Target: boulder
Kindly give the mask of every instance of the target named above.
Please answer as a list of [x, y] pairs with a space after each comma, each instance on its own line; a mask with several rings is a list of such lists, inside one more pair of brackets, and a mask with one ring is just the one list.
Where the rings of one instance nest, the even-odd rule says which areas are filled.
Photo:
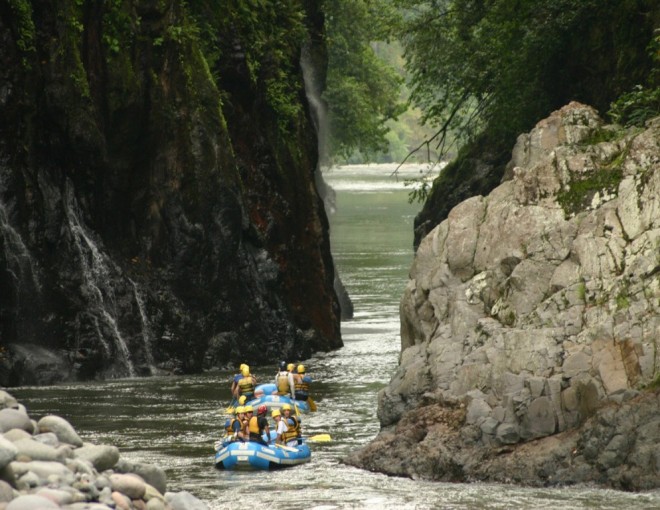
[[0, 409], [0, 432], [3, 433], [13, 429], [21, 429], [31, 434], [34, 432], [34, 427], [32, 422], [27, 414], [18, 409], [8, 408]]
[[40, 432], [51, 432], [56, 435], [60, 442], [67, 443], [77, 447], [83, 446], [83, 442], [69, 422], [63, 418], [53, 415], [49, 415], [41, 418], [38, 422], [38, 428]]
[[110, 475], [111, 490], [120, 492], [131, 499], [141, 499], [145, 495], [146, 489], [146, 485], [143, 479], [136, 475], [130, 474], [114, 474]]
[[177, 493], [167, 492], [164, 496], [166, 501], [173, 510], [209, 510], [209, 506], [205, 503], [186, 491], [182, 491]]
[[22, 495], [12, 500], [6, 507], [5, 510], [34, 510], [38, 509], [40, 510], [57, 509], [61, 508], [58, 504], [45, 497], [37, 495]]
[[120, 458], [119, 451], [115, 446], [105, 445], [95, 445], [86, 443], [85, 445], [73, 451], [74, 457], [83, 460], [91, 462], [96, 470], [101, 471], [114, 467]]
[[2, 436], [0, 436], [0, 469], [2, 469], [10, 463], [17, 456], [18, 452], [18, 448], [11, 442], [6, 439]]

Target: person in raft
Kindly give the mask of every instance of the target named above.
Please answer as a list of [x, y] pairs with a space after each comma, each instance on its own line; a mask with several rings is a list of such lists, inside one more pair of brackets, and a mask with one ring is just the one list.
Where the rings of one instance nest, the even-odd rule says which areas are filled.
[[249, 421], [248, 427], [249, 431], [249, 441], [259, 443], [264, 445], [268, 445], [268, 442], [263, 439], [262, 435], [266, 433], [266, 437], [270, 437], [270, 429], [267, 417], [266, 418], [267, 411], [267, 407], [262, 404], [257, 409], [257, 416], [252, 416]]
[[282, 445], [284, 444], [283, 435], [287, 430], [287, 426], [285, 422], [282, 418], [281, 411], [277, 409], [274, 409], [271, 414], [272, 417], [275, 422], [276, 430], [276, 438], [275, 442]]
[[286, 446], [297, 447], [299, 443], [299, 439], [302, 435], [301, 421], [299, 417], [292, 415], [292, 409], [289, 404], [285, 404], [280, 408], [283, 415], [282, 421], [285, 422], [287, 428], [282, 435], [282, 439]]
[[294, 392], [295, 385], [294, 376], [292, 372], [287, 369], [287, 365], [285, 361], [281, 361], [279, 365], [279, 370], [275, 378], [275, 382], [277, 389], [277, 394], [289, 396], [293, 399], [295, 398], [295, 390]]
[[238, 380], [235, 396], [238, 400], [242, 396], [246, 396], [246, 402], [248, 402], [254, 398], [254, 393], [256, 385], [256, 380], [250, 373], [249, 366], [245, 365], [242, 370], [242, 377]]
[[309, 395], [310, 385], [312, 381], [311, 377], [305, 373], [305, 368], [301, 363], [297, 368], [297, 374], [294, 375], [294, 380], [295, 400], [302, 401], [308, 401]]
[[238, 383], [238, 382], [243, 376], [242, 374], [243, 368], [247, 366], [246, 364], [242, 363], [239, 368], [239, 373], [235, 374], [232, 380], [231, 388], [231, 392], [232, 396], [235, 396]]
[[231, 438], [232, 441], [244, 441], [245, 439], [243, 432], [244, 406], [237, 406], [235, 412], [235, 417], [230, 419], [226, 421], [226, 435]]

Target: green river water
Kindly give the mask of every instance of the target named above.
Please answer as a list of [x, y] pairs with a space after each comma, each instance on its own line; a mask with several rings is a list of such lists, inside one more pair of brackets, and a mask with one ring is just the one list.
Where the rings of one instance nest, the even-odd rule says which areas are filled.
[[[167, 471], [170, 491], [187, 490], [207, 503], [211, 509], [260, 508], [283, 509], [510, 509], [660, 509], [660, 494], [633, 494], [589, 488], [536, 489], [490, 484], [444, 484], [389, 477], [353, 468], [340, 463], [343, 456], [374, 438], [379, 429], [376, 413], [378, 391], [387, 384], [396, 367], [400, 346], [398, 308], [412, 258], [412, 223], [419, 206], [407, 204], [408, 187], [390, 175], [395, 166], [346, 167], [325, 172], [326, 181], [337, 190], [337, 212], [331, 215], [331, 240], [336, 264], [355, 305], [355, 319], [342, 323], [343, 348], [333, 353], [320, 353], [304, 363], [314, 380], [313, 392], [319, 411], [303, 417], [305, 435], [331, 433], [332, 442], [313, 445], [311, 463], [275, 472], [224, 472], [213, 468], [213, 443], [221, 435], [233, 372], [221, 371], [196, 376], [158, 377], [11, 389], [12, 393], [27, 407], [32, 418], [55, 413], [69, 420], [84, 440], [99, 444], [114, 444], [130, 460], [157, 464]], [[270, 367], [252, 368], [261, 382], [272, 380], [278, 359]], [[409, 176], [418, 175], [419, 170], [408, 166], [401, 174]]]

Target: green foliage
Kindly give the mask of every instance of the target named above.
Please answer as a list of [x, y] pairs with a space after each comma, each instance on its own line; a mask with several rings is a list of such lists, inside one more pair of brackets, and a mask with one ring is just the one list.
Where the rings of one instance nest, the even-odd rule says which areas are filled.
[[328, 50], [328, 73], [324, 98], [328, 105], [330, 126], [330, 151], [332, 156], [349, 157], [356, 149], [368, 156], [387, 150], [388, 142], [386, 136], [388, 132], [387, 121], [395, 118], [406, 109], [399, 102], [399, 88], [403, 80], [396, 70], [377, 55], [374, 49], [374, 42], [387, 40], [398, 22], [398, 14], [388, 0], [325, 0], [323, 6], [326, 17], [326, 42]]
[[[16, 19], [16, 23], [18, 34], [17, 41], [17, 45], [20, 51], [24, 53], [31, 53], [35, 52], [35, 43], [36, 31], [32, 16], [32, 10], [31, 3], [27, 0], [8, 0], [9, 5]], [[23, 60], [23, 65], [26, 69], [30, 67], [29, 61], [24, 55]]]
[[[570, 38], [578, 29], [580, 22], [598, 1], [540, 0], [527, 2], [459, 0], [431, 1], [399, 0], [398, 4], [408, 11], [401, 35], [412, 80], [412, 101], [423, 109], [427, 121], [437, 126], [442, 135], [437, 142], [448, 148], [464, 143], [487, 127], [509, 138], [526, 129], [550, 108], [552, 101], [547, 87], [551, 82], [558, 61], [565, 61], [566, 47]], [[447, 139], [450, 133], [454, 140]]]
[[608, 113], [612, 120], [626, 127], [636, 126], [641, 128], [647, 120], [660, 115], [660, 34], [656, 34], [649, 45], [648, 51], [653, 63], [653, 67], [648, 79], [648, 86], [636, 85], [632, 90], [620, 96], [616, 101], [611, 104], [611, 108]]
[[216, 82], [223, 78], [218, 73], [217, 63], [222, 59], [229, 59], [228, 51], [240, 53], [244, 58], [252, 84], [264, 97], [277, 116], [280, 131], [284, 135], [290, 132], [301, 112], [300, 101], [300, 49], [308, 36], [305, 24], [305, 14], [302, 2], [295, 0], [208, 0], [190, 3], [191, 12], [200, 30], [199, 40], [205, 56]]

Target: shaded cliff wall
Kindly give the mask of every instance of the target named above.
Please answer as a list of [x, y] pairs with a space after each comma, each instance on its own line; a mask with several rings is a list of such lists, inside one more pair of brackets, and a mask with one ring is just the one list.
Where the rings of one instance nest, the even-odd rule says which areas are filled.
[[214, 2], [197, 2], [193, 9], [180, 2], [32, 2], [13, 0], [0, 6], [0, 167], [0, 342], [1, 384], [9, 385], [65, 379], [148, 374], [156, 367], [190, 372], [231, 362], [274, 363], [278, 358], [298, 359], [340, 346], [339, 318], [325, 212], [314, 183], [317, 154], [315, 134], [305, 95], [299, 63], [302, 44], [318, 44], [323, 18], [294, 1], [276, 12], [268, 6], [249, 10], [238, 1], [219, 6]]

